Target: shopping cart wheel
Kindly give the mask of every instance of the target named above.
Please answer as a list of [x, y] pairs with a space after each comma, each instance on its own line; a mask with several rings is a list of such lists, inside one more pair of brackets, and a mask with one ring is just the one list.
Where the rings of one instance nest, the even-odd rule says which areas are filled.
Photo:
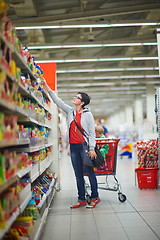
[[89, 194], [86, 195], [86, 200], [89, 205], [91, 202], [91, 198]]
[[120, 202], [125, 202], [127, 198], [126, 197], [124, 194], [120, 193], [118, 193], [118, 198]]

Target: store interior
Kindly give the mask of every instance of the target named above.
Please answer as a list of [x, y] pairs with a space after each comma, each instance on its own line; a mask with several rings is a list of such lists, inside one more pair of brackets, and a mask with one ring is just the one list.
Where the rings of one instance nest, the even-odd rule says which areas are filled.
[[[159, 223], [160, 211], [159, 169], [160, 113], [160, 9], [160, 3], [156, 0], [125, 0], [99, 0], [62, 1], [52, 0], [0, 0], [0, 240], [37, 240], [60, 239], [75, 240], [91, 238], [97, 240], [110, 239], [117, 240], [134, 239], [149, 240], [160, 239]], [[89, 106], [93, 115], [96, 127], [98, 119], [108, 130], [107, 141], [110, 149], [106, 157], [106, 165], [94, 170], [100, 180], [99, 189], [101, 201], [94, 209], [81, 208], [77, 209], [70, 209], [70, 205], [76, 202], [76, 188], [74, 175], [71, 166], [69, 147], [66, 140], [67, 136], [67, 119], [65, 114], [55, 105], [42, 83], [44, 77], [48, 84], [65, 103], [73, 106], [72, 99], [79, 92], [87, 92], [91, 98]]]

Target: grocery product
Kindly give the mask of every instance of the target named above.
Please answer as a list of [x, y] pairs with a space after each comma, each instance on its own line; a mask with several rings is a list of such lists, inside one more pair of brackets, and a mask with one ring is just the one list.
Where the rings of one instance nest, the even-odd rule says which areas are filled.
[[154, 168], [158, 167], [158, 140], [149, 140], [147, 141], [139, 141], [133, 146], [137, 149], [138, 165], [139, 168]]

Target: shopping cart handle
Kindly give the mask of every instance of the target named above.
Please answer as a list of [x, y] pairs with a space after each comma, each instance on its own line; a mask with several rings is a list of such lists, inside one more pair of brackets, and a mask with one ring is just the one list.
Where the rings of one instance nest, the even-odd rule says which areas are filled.
[[96, 140], [95, 138], [96, 142], [103, 141], [114, 142], [118, 143], [120, 140], [119, 138], [115, 138], [111, 139], [107, 138], [96, 138]]

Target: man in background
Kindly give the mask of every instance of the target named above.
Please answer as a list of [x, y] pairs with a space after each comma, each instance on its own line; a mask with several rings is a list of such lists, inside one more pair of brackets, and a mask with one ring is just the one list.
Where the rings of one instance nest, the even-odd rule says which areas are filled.
[[98, 119], [97, 121], [96, 119], [96, 125], [99, 126], [103, 127], [104, 131], [104, 134], [107, 139], [109, 135], [108, 129], [102, 124], [102, 120]]

